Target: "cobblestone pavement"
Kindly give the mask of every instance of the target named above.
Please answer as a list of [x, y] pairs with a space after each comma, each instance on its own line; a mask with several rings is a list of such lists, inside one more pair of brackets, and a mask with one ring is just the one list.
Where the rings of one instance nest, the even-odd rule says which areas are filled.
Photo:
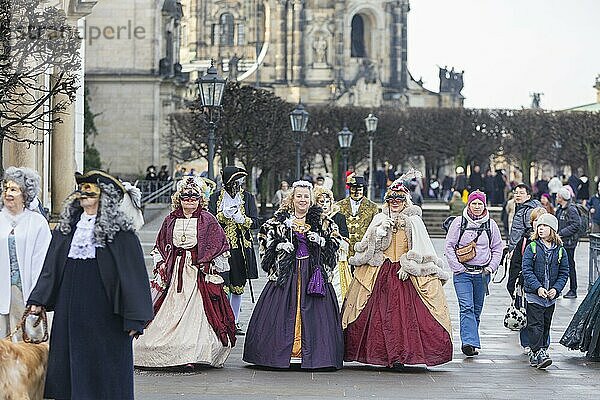
[[[579, 281], [579, 299], [559, 299], [552, 324], [550, 354], [555, 362], [545, 372], [529, 367], [527, 356], [521, 353], [517, 334], [502, 327], [502, 320], [509, 301], [504, 283], [490, 285], [490, 295], [486, 299], [481, 322], [482, 349], [476, 358], [467, 359], [461, 354], [458, 320], [458, 307], [453, 286], [450, 282], [445, 287], [453, 321], [454, 360], [444, 365], [430, 368], [412, 367], [400, 371], [348, 362], [342, 370], [336, 372], [272, 371], [253, 367], [240, 360], [245, 339], [241, 336], [223, 369], [205, 369], [192, 373], [154, 372], [135, 372], [136, 398], [141, 400], [168, 399], [268, 399], [291, 398], [314, 399], [352, 398], [437, 399], [600, 399], [600, 364], [587, 361], [582, 353], [566, 350], [558, 341], [587, 291], [589, 243], [581, 243], [576, 252]], [[244, 298], [241, 321], [247, 323], [253, 308], [248, 292]], [[264, 278], [254, 281], [255, 295], [259, 294], [265, 282]], [[443, 240], [433, 239], [439, 255], [443, 252]]]

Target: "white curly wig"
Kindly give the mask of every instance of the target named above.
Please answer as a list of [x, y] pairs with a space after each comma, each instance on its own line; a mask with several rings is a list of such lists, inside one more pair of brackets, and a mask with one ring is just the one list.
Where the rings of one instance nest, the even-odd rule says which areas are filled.
[[[26, 208], [29, 208], [30, 204], [34, 201], [41, 191], [41, 179], [39, 175], [35, 170], [28, 168], [11, 166], [4, 171], [3, 182], [12, 181], [16, 183], [20, 188], [23, 195], [24, 204]], [[2, 196], [0, 196], [0, 210], [4, 207]]]

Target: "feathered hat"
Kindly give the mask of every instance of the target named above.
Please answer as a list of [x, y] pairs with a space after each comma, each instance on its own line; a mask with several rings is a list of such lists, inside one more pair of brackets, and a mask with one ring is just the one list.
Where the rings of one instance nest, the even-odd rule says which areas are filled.
[[388, 188], [384, 197], [384, 201], [394, 198], [410, 198], [410, 191], [405, 184], [405, 182], [410, 181], [414, 179], [422, 179], [422, 174], [418, 171], [411, 167], [411, 169], [394, 181]]

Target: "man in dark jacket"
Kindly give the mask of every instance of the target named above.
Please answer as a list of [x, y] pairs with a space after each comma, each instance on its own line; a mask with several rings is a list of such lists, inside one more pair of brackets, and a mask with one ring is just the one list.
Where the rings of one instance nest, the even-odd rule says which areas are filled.
[[579, 240], [579, 231], [581, 222], [578, 210], [572, 200], [570, 191], [565, 186], [558, 191], [556, 200], [558, 206], [556, 212], [556, 216], [559, 222], [558, 234], [561, 238], [569, 260], [569, 281], [570, 289], [563, 297], [568, 299], [577, 297], [577, 287], [576, 268], [574, 256], [575, 250]]
[[512, 223], [509, 236], [509, 242], [508, 249], [511, 253], [519, 241], [523, 236], [531, 233], [532, 225], [531, 227], [530, 219], [532, 210], [537, 207], [542, 207], [541, 203], [531, 197], [531, 189], [528, 185], [521, 183], [514, 188], [514, 198], [516, 206], [516, 211]]
[[475, 165], [472, 171], [470, 177], [469, 175], [468, 188], [469, 192], [472, 192], [478, 190], [484, 190], [483, 179], [479, 165]]
[[588, 204], [590, 208], [590, 213], [592, 224], [591, 233], [600, 233], [600, 185], [599, 183], [597, 193], [591, 197]]

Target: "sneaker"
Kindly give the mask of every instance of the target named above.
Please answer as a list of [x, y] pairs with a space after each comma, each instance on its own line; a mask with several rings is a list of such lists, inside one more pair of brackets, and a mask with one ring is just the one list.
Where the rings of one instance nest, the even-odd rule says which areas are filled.
[[238, 323], [236, 323], [235, 326], [235, 332], [236, 336], [244, 336], [245, 334], [245, 333], [242, 329], [240, 324]]
[[538, 363], [538, 359], [536, 354], [531, 351], [529, 353], [529, 358], [530, 366], [533, 367], [537, 367]]
[[566, 299], [572, 299], [577, 298], [577, 296], [576, 292], [569, 290], [563, 297]]
[[551, 365], [552, 361], [545, 349], [541, 349], [537, 354], [537, 363], [536, 368], [539, 369], [544, 369]]
[[471, 345], [466, 345], [462, 346], [462, 351], [467, 357], [471, 357], [479, 354], [475, 347]]
[[531, 350], [529, 346], [524, 346], [526, 347], [522, 347], [522, 354], [526, 355], [530, 355], [531, 354]]

